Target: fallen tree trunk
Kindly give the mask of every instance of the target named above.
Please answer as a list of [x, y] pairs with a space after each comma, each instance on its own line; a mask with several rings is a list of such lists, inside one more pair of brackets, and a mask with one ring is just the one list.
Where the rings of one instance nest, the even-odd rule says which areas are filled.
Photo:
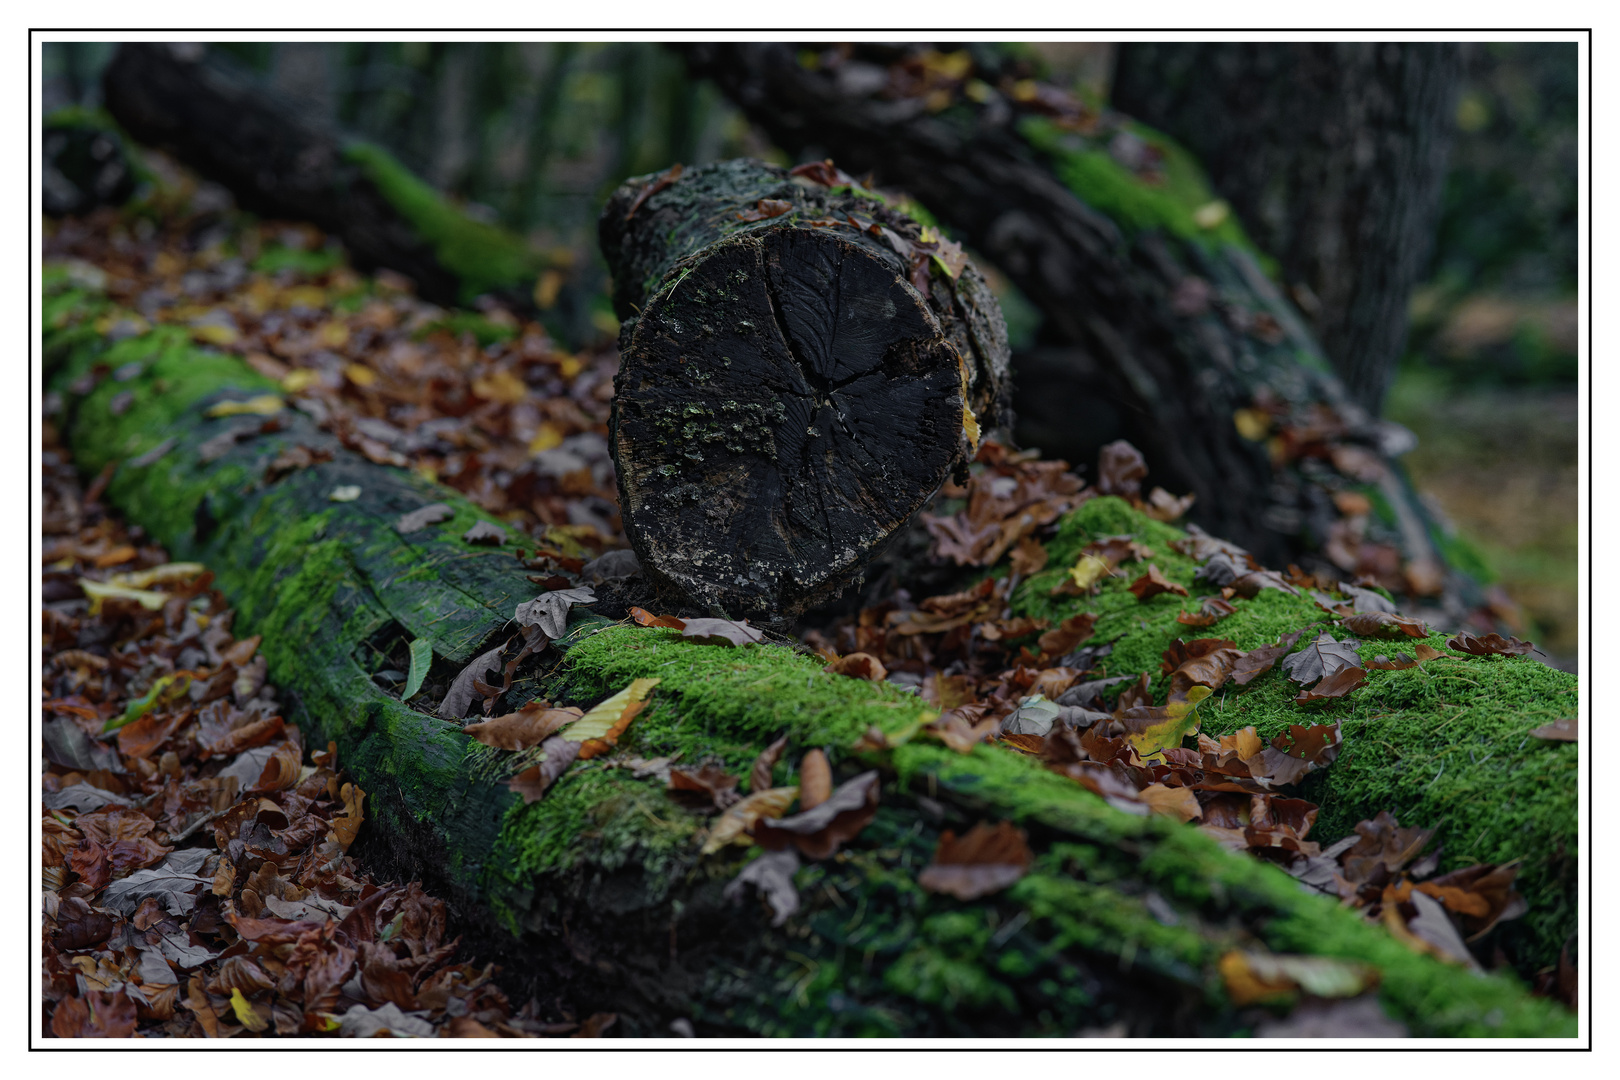
[[[1264, 862], [1226, 851], [1189, 825], [1126, 812], [1028, 758], [982, 744], [963, 754], [915, 735], [930, 710], [897, 688], [827, 674], [818, 660], [771, 644], [736, 650], [684, 640], [677, 632], [611, 624], [575, 609], [556, 670], [513, 689], [589, 705], [637, 678], [660, 679], [650, 706], [623, 735], [620, 753], [574, 765], [541, 800], [527, 804], [502, 782], [534, 759], [490, 749], [390, 691], [378, 670], [398, 664], [409, 639], [428, 642], [436, 658], [427, 682], [443, 686], [465, 661], [506, 638], [513, 605], [532, 596], [517, 560], [459, 539], [482, 514], [452, 493], [334, 447], [297, 414], [218, 453], [222, 403], [260, 400], [274, 389], [237, 359], [191, 345], [177, 328], [161, 327], [113, 343], [96, 327], [120, 325], [119, 313], [72, 273], [48, 270], [45, 315], [48, 381], [64, 401], [57, 422], [84, 471], [112, 470], [106, 496], [178, 558], [205, 560], [238, 610], [239, 632], [263, 633], [262, 653], [309, 745], [337, 742], [339, 761], [368, 793], [367, 826], [401, 871], [447, 888], [463, 924], [502, 952], [509, 976], [546, 996], [560, 986], [577, 1008], [617, 1010], [628, 1034], [659, 1035], [684, 1017], [702, 1034], [1057, 1034], [1208, 1035], [1253, 1032], [1300, 998], [1297, 988], [1259, 1008], [1230, 972], [1279, 953], [1333, 960], [1317, 993], [1347, 994], [1377, 982], [1376, 1030], [1427, 1035], [1573, 1036], [1575, 1019], [1501, 974], [1481, 976], [1419, 954]], [[881, 804], [869, 824], [835, 859], [814, 862], [786, 878], [798, 908], [773, 925], [760, 904], [737, 910], [725, 891], [749, 858], [735, 846], [702, 854], [703, 819], [670, 801], [651, 758], [709, 761], [743, 774], [763, 747], [785, 735], [793, 752], [824, 746], [839, 778], [874, 767], [882, 777]], [[1025, 873], [1005, 891], [960, 901], [917, 885], [942, 830], [1001, 820], [1018, 822], [1032, 847]], [[278, 476], [268, 466], [295, 444], [332, 452], [332, 459]], [[451, 521], [402, 534], [398, 516], [438, 500], [453, 511]], [[793, 769], [780, 764], [760, 782], [796, 782]], [[757, 876], [785, 906], [781, 881]], [[1070, 538], [1100, 522], [1072, 519]]]
[[613, 410], [613, 449], [627, 533], [644, 567], [702, 611], [776, 622], [838, 596], [977, 448], [980, 421], [996, 425], [1004, 412], [1008, 354], [1001, 312], [977, 268], [925, 237], [922, 226], [822, 169], [795, 174], [757, 162], [733, 160], [690, 172], [636, 178], [620, 187], [600, 217], [603, 248], [617, 284], [614, 302], [624, 326]]
[[[1043, 312], [1058, 362], [1039, 365], [1013, 405], [1042, 432], [1044, 450], [1072, 461], [1095, 461], [1100, 445], [1123, 436], [1143, 450], [1160, 485], [1197, 495], [1191, 519], [1278, 567], [1293, 562], [1326, 574], [1371, 575], [1391, 589], [1441, 603], [1452, 622], [1481, 607], [1481, 589], [1445, 556], [1450, 540], [1434, 525], [1394, 457], [1410, 447], [1410, 437], [1354, 403], [1302, 321], [1263, 268], [1268, 261], [1206, 184], [1195, 160], [1167, 139], [1117, 114], [1090, 108], [1056, 87], [1039, 85], [988, 47], [946, 55], [922, 47], [865, 45], [816, 52], [774, 42], [677, 45], [695, 74], [709, 77], [782, 147], [830, 152], [846, 168], [906, 189], [1010, 277]], [[1112, 422], [1072, 423], [1074, 402], [1112, 404]]]
[[305, 117], [293, 103], [278, 99], [247, 74], [196, 46], [125, 42], [102, 76], [107, 111], [138, 141], [166, 151], [231, 190], [244, 208], [263, 214], [312, 222], [341, 240], [361, 268], [386, 267], [413, 279], [421, 295], [439, 304], [467, 304], [487, 294], [519, 310], [532, 309], [537, 278], [550, 265], [545, 255], [514, 235], [463, 214], [380, 147], [346, 137]]

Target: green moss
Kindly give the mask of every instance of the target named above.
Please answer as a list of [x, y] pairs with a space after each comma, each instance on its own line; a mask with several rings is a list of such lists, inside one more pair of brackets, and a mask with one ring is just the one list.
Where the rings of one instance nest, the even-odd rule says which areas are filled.
[[345, 159], [359, 166], [368, 180], [410, 222], [424, 241], [431, 245], [439, 262], [461, 280], [461, 301], [468, 303], [483, 293], [506, 289], [525, 290], [544, 266], [544, 259], [522, 239], [495, 226], [473, 220], [447, 202], [441, 194], [413, 174], [382, 147], [358, 141], [344, 148]]
[[331, 248], [324, 248], [312, 251], [273, 245], [266, 248], [253, 262], [252, 269], [260, 273], [273, 274], [288, 271], [305, 276], [316, 277], [334, 269], [344, 261], [341, 252]]
[[515, 339], [519, 331], [513, 326], [495, 323], [478, 313], [457, 311], [449, 313], [445, 317], [425, 326], [416, 334], [420, 338], [439, 330], [444, 330], [458, 337], [463, 334], [471, 334], [480, 346], [487, 346], [493, 343]]

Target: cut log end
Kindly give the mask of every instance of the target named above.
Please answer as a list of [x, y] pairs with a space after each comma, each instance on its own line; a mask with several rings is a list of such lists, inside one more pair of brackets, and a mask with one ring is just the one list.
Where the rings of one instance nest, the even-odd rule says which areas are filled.
[[722, 239], [673, 269], [643, 312], [624, 347], [616, 388], [613, 441], [626, 529], [644, 566], [698, 607], [767, 620], [786, 618], [833, 596], [857, 578], [869, 560], [931, 497], [967, 450], [963, 362], [924, 300], [879, 255], [821, 228], [789, 226]]

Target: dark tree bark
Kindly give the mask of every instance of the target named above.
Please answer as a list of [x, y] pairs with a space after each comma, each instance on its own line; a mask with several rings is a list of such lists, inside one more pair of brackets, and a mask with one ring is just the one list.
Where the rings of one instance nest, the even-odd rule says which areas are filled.
[[[790, 44], [736, 43], [681, 46], [694, 73], [709, 76], [783, 147], [831, 152], [843, 166], [907, 189], [1005, 272], [1043, 311], [1055, 340], [1077, 354], [1078, 364], [1048, 366], [1094, 372], [1101, 383], [1069, 379], [1034, 388], [1049, 427], [1063, 427], [1066, 394], [1087, 392], [1112, 403], [1116, 428], [1145, 452], [1157, 484], [1197, 495], [1191, 517], [1216, 534], [1232, 537], [1269, 564], [1376, 576], [1389, 587], [1468, 606], [1478, 602], [1478, 587], [1446, 566], [1431, 522], [1392, 455], [1404, 449], [1401, 432], [1379, 422], [1348, 395], [1297, 313], [1262, 270], [1259, 255], [1217, 207], [1187, 205], [1197, 167], [1178, 161], [1122, 116], [1091, 110], [1060, 92], [994, 69], [994, 57], [976, 56], [973, 68], [925, 94], [907, 89], [930, 77], [926, 54], [910, 47], [868, 46], [829, 51], [807, 65]], [[1091, 461], [1102, 441], [1070, 422], [1066, 450]], [[1369, 491], [1388, 511], [1369, 517], [1364, 503], [1346, 498], [1354, 490]]]
[[121, 46], [103, 75], [104, 100], [110, 113], [134, 139], [164, 150], [231, 190], [243, 207], [268, 215], [308, 221], [340, 238], [359, 267], [385, 267], [411, 277], [422, 296], [442, 304], [466, 303], [486, 292], [515, 307], [527, 307], [541, 258], [518, 238], [461, 214], [376, 147], [359, 145], [306, 116], [245, 73], [190, 46], [126, 43]]
[[1001, 312], [978, 270], [925, 240], [919, 224], [828, 174], [819, 180], [743, 159], [675, 175], [637, 177], [619, 188], [600, 218], [603, 249], [616, 281], [615, 303], [623, 323], [612, 442], [626, 528], [643, 566], [702, 610], [775, 621], [837, 596], [974, 452], [980, 419], [991, 427], [1002, 413], [1009, 352]]
[[1217, 190], [1229, 201], [1264, 250], [1278, 259], [1286, 281], [1352, 395], [1363, 407], [1377, 413], [1406, 340], [1408, 298], [1432, 246], [1451, 138], [1461, 53], [1457, 44], [1367, 42], [1223, 43], [1131, 43], [1120, 46], [1112, 100], [1123, 111], [1161, 129], [1197, 154]]

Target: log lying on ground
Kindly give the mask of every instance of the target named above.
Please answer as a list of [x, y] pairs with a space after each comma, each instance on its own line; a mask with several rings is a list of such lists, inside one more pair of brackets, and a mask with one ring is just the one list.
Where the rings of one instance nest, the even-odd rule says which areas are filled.
[[379, 146], [343, 137], [264, 89], [250, 75], [196, 46], [125, 42], [104, 72], [103, 94], [107, 110], [137, 141], [163, 149], [231, 190], [245, 208], [268, 215], [311, 222], [341, 239], [359, 266], [386, 267], [412, 279], [423, 297], [442, 304], [465, 304], [486, 293], [518, 309], [531, 308], [537, 277], [549, 266], [548, 258], [518, 237], [463, 214]]
[[[1053, 87], [1001, 78], [988, 51], [964, 66], [918, 48], [872, 45], [816, 53], [783, 43], [680, 45], [694, 73], [708, 76], [782, 147], [831, 153], [842, 167], [908, 190], [1011, 278], [1041, 309], [1054, 342], [1075, 354], [1065, 365], [1042, 365], [1052, 380], [1024, 385], [1014, 404], [1021, 416], [1040, 422], [1049, 455], [1094, 462], [1100, 445], [1123, 435], [1143, 450], [1160, 485], [1197, 495], [1191, 519], [1252, 551], [1265, 565], [1378, 576], [1390, 589], [1445, 600], [1453, 620], [1480, 603], [1480, 589], [1446, 558], [1447, 545], [1394, 460], [1408, 437], [1354, 404], [1295, 311], [1262, 269], [1264, 259], [1204, 181], [1194, 160], [1166, 139], [1119, 116], [1090, 109]], [[1076, 400], [1113, 403], [1115, 427], [1071, 422]]]
[[[46, 366], [64, 407], [54, 416], [84, 471], [114, 466], [106, 497], [178, 557], [207, 561], [238, 611], [239, 633], [263, 633], [262, 652], [310, 746], [336, 741], [341, 762], [367, 791], [367, 827], [401, 872], [434, 880], [455, 898], [462, 927], [486, 930], [510, 977], [584, 1010], [616, 1010], [627, 1034], [660, 1035], [684, 1017], [702, 1034], [1073, 1034], [1082, 1030], [1161, 1035], [1250, 1033], [1290, 1006], [1287, 994], [1267, 1009], [1235, 1003], [1218, 971], [1233, 950], [1342, 960], [1318, 970], [1363, 986], [1373, 967], [1381, 1009], [1415, 1035], [1574, 1036], [1575, 1018], [1502, 975], [1480, 976], [1418, 954], [1267, 864], [1225, 851], [1189, 825], [1126, 813], [1028, 759], [981, 744], [966, 756], [914, 735], [925, 706], [895, 687], [826, 674], [817, 660], [778, 646], [721, 647], [684, 640], [674, 631], [608, 625], [575, 609], [566, 656], [539, 688], [555, 701], [591, 704], [640, 676], [662, 680], [614, 754], [574, 765], [538, 803], [526, 804], [502, 784], [526, 759], [486, 747], [385, 689], [373, 673], [397, 664], [406, 638], [428, 640], [437, 658], [429, 681], [442, 684], [466, 659], [507, 638], [512, 605], [532, 595], [515, 559], [457, 539], [481, 514], [456, 495], [332, 447], [334, 458], [274, 479], [264, 469], [289, 444], [322, 440], [294, 413], [283, 429], [246, 440], [205, 462], [198, 449], [233, 420], [207, 416], [213, 405], [272, 392], [247, 366], [163, 327], [112, 343], [96, 327], [120, 323], [104, 301], [58, 269], [47, 275]], [[811, 862], [790, 876], [800, 906], [776, 927], [762, 904], [733, 905], [724, 891], [751, 854], [734, 846], [701, 856], [702, 819], [670, 801], [650, 759], [710, 760], [744, 776], [759, 750], [785, 734], [792, 749], [767, 782], [795, 783], [791, 766], [808, 747], [825, 747], [839, 779], [875, 766], [884, 778], [877, 816], [835, 859]], [[1012, 887], [968, 902], [923, 890], [916, 881], [943, 830], [1009, 819], [1028, 831], [1033, 862]], [[402, 536], [397, 516], [437, 500], [454, 510], [451, 520]], [[891, 749], [858, 749], [869, 726], [884, 732]], [[356, 499], [330, 502], [336, 487], [359, 487]]]
[[615, 304], [623, 324], [611, 438], [626, 527], [642, 564], [702, 611], [778, 621], [838, 595], [976, 449], [979, 427], [998, 424], [1004, 412], [1008, 354], [1003, 316], [977, 268], [926, 236], [918, 223], [821, 170], [798, 176], [759, 162], [743, 160], [626, 181], [601, 216], [602, 245], [616, 282]]

